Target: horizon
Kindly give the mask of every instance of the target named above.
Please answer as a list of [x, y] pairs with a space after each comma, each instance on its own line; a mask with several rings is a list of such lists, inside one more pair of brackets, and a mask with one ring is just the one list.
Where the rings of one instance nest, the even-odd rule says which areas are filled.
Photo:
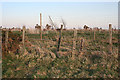
[[75, 27], [76, 28], [83, 28], [84, 25], [88, 25], [91, 28], [96, 27], [104, 29], [108, 29], [108, 25], [111, 24], [112, 24], [113, 28], [118, 28], [118, 3], [116, 2], [32, 2], [34, 3], [28, 2], [13, 2], [7, 3], [9, 2], [6, 2], [2, 3], [2, 26], [8, 28], [16, 27], [20, 27], [21, 28], [24, 24], [27, 28], [31, 27], [34, 28], [36, 24], [40, 24], [39, 16], [41, 12], [42, 14], [42, 20], [43, 28], [46, 24], [50, 24], [50, 22], [48, 16], [50, 15], [54, 23], [58, 25], [56, 26], [60, 26], [61, 22], [61, 17], [66, 23], [67, 29], [71, 29]]

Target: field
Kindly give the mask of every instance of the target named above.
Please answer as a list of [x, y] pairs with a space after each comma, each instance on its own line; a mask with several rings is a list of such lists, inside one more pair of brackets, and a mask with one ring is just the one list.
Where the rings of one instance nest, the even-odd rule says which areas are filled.
[[[15, 32], [9, 32], [7, 48], [5, 48], [5, 31], [2, 32], [2, 42], [3, 40], [2, 46], [3, 44], [2, 51], [3, 58], [2, 61], [2, 70], [3, 78], [118, 78], [118, 51], [118, 34], [117, 32], [113, 32], [112, 37], [112, 53], [109, 53], [109, 31], [96, 31], [95, 37], [95, 41], [94, 38], [94, 33], [93, 31], [83, 30], [77, 30], [76, 48], [74, 52], [73, 49], [74, 31], [72, 30], [63, 30], [62, 33], [60, 48], [59, 52], [58, 53], [62, 56], [58, 58], [56, 55], [57, 55], [57, 49], [59, 34], [59, 32], [55, 31], [53, 31], [43, 32], [42, 38], [44, 39], [40, 40], [40, 34], [31, 34], [26, 32], [25, 35], [25, 43], [23, 46], [22, 41], [22, 32], [18, 32], [14, 31]], [[84, 43], [83, 50], [80, 50], [81, 40], [82, 39], [84, 39]], [[74, 58], [73, 56], [72, 54], [74, 54]]]

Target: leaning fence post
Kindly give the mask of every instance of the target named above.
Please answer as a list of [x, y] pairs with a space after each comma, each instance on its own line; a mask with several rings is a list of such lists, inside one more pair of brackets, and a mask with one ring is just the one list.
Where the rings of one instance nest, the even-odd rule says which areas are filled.
[[76, 47], [76, 43], [77, 35], [77, 31], [78, 30], [74, 29], [74, 34], [73, 43], [73, 47], [72, 58], [74, 58]]
[[112, 53], [112, 24], [109, 24], [109, 46], [110, 44], [109, 49], [110, 53]]
[[62, 31], [63, 25], [61, 25], [61, 27], [59, 31], [59, 37], [57, 49], [57, 57], [60, 57], [59, 51], [61, 39]]

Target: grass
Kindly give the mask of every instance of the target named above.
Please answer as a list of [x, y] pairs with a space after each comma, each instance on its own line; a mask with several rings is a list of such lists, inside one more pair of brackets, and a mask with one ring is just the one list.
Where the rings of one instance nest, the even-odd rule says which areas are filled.
[[[77, 40], [76, 52], [77, 50], [74, 60], [71, 56], [70, 49], [72, 52], [73, 31], [62, 31], [62, 39], [60, 49], [61, 52], [68, 54], [69, 55], [63, 56], [60, 57], [62, 58], [57, 58], [53, 59], [50, 55], [49, 52], [44, 51], [44, 48], [48, 50], [48, 51], [52, 51], [55, 55], [56, 54], [57, 46], [58, 32], [57, 34], [54, 32], [50, 31], [49, 34], [43, 34], [43, 39], [47, 39], [41, 41], [39, 35], [40, 34], [28, 34], [26, 35], [28, 40], [30, 43], [26, 42], [25, 45], [25, 47], [28, 52], [28, 54], [24, 53], [15, 54], [11, 52], [7, 55], [6, 55], [4, 59], [2, 59], [3, 73], [3, 78], [118, 78], [118, 68], [119, 70], [118, 63], [118, 43], [113, 43], [113, 54], [109, 54], [109, 44], [107, 38], [109, 38], [109, 35], [107, 31], [101, 32], [96, 32], [96, 39], [94, 42], [93, 37], [93, 32], [87, 31], [78, 31], [77, 36], [78, 42]], [[80, 42], [79, 43], [80, 38], [84, 38], [85, 40], [85, 44], [83, 50], [84, 51], [79, 52]], [[113, 33], [114, 42], [118, 40], [117, 36], [119, 35], [115, 33]], [[43, 53], [38, 50], [37, 48], [38, 47], [40, 47], [40, 50], [43, 50]], [[29, 50], [31, 50], [31, 54], [29, 54]], [[33, 46], [38, 46], [33, 48], [31, 48], [33, 47], [30, 46]], [[38, 55], [37, 53], [36, 55], [37, 51], [39, 52]], [[21, 47], [23, 46], [19, 43]], [[14, 33], [12, 34], [16, 34], [18, 33]], [[26, 45], [28, 45], [32, 44], [29, 46]], [[22, 48], [19, 49], [22, 50]]]

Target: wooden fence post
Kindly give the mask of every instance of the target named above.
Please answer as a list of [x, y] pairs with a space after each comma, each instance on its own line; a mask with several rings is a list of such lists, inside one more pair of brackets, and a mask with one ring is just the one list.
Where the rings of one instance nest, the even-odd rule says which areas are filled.
[[94, 42], [95, 40], [95, 32], [96, 32], [94, 28]]
[[40, 38], [42, 41], [42, 14], [40, 12]]
[[60, 57], [59, 51], [60, 45], [61, 40], [62, 32], [63, 25], [61, 25], [61, 27], [59, 31], [59, 37], [57, 49], [57, 57]]
[[109, 49], [110, 53], [112, 53], [112, 24], [109, 24], [109, 46], [110, 44]]
[[23, 31], [22, 42], [24, 46], [25, 38], [25, 29], [26, 29], [24, 25], [23, 27]]
[[84, 39], [81, 39], [80, 46], [80, 51], [82, 51], [84, 47]]
[[73, 47], [72, 58], [74, 58], [76, 47], [76, 43], [77, 35], [77, 31], [78, 30], [74, 29], [74, 34], [73, 43]]
[[8, 51], [8, 30], [6, 28], [5, 37], [5, 42], [6, 54]]
[[6, 28], [5, 39], [5, 46], [7, 50], [8, 45], [7, 47], [8, 43], [8, 30]]
[[0, 26], [0, 59], [2, 56], [2, 26]]
[[0, 26], [0, 79], [2, 79], [2, 57], [3, 59], [2, 52], [2, 26]]

